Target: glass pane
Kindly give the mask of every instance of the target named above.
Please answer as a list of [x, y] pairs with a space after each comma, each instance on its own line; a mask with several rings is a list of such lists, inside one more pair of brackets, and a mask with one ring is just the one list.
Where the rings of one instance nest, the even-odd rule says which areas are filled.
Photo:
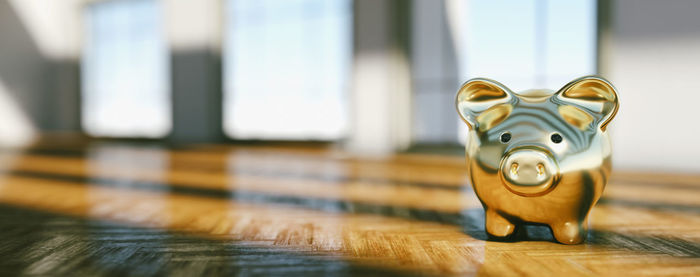
[[100, 2], [88, 5], [84, 11], [85, 25], [85, 41], [82, 65], [83, 109], [82, 120], [83, 126], [89, 134], [99, 136], [128, 137], [161, 137], [167, 134], [171, 128], [171, 119], [169, 85], [168, 55], [162, 25], [163, 21], [161, 11], [157, 1], [141, 0], [121, 0]]
[[[458, 35], [465, 50], [459, 57], [458, 67], [461, 81], [476, 77], [485, 77], [497, 80], [516, 92], [528, 89], [541, 88], [556, 90], [576, 78], [596, 73], [596, 0], [574, 0], [568, 1], [534, 0], [527, 1], [513, 0], [497, 1], [473, 0], [466, 3], [464, 10], [460, 11], [464, 19], [458, 21], [460, 26], [451, 26]], [[460, 122], [460, 142], [465, 140], [466, 126]]]
[[347, 95], [351, 65], [352, 49], [351, 2], [347, 0], [229, 0], [227, 8], [227, 17], [224, 51], [224, 130], [230, 137], [242, 139], [305, 139], [332, 140], [342, 138], [347, 129]]
[[502, 1], [472, 0], [467, 7], [465, 26], [460, 26], [465, 40], [466, 52], [460, 59], [460, 72], [464, 80], [478, 76], [491, 78], [499, 81], [516, 91], [534, 88], [543, 88], [558, 89], [575, 78], [596, 73], [596, 17], [594, 0], [551, 1], [545, 0], [533, 0], [529, 1], [511, 0]]

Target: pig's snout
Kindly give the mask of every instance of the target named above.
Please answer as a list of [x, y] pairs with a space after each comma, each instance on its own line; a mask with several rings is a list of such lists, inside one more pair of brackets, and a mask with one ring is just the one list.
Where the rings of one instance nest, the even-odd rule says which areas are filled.
[[503, 159], [501, 166], [500, 175], [506, 187], [513, 193], [524, 196], [536, 196], [544, 194], [550, 191], [559, 180], [559, 168], [557, 164], [550, 154], [544, 150], [532, 148], [524, 148], [520, 149], [515, 149], [509, 152]]

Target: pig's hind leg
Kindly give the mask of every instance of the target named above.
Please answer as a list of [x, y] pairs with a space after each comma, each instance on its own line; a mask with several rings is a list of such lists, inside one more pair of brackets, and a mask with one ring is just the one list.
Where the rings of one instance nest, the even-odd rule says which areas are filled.
[[485, 212], [486, 218], [485, 217], [486, 225], [486, 230], [489, 235], [495, 238], [500, 239], [509, 238], [514, 232], [517, 226], [505, 218], [496, 211], [492, 209], [487, 209], [486, 214]]
[[584, 241], [584, 236], [586, 235], [586, 231], [584, 221], [572, 220], [567, 221], [553, 224], [550, 224], [550, 227], [556, 240], [561, 243], [566, 244], [578, 244]]

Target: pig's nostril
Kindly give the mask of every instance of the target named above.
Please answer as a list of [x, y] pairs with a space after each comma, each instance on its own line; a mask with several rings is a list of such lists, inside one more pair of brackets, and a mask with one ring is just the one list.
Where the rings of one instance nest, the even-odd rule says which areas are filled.
[[522, 148], [524, 149], [518, 149], [507, 154], [501, 162], [498, 174], [506, 189], [520, 196], [538, 196], [548, 192], [553, 186], [559, 182], [559, 167], [550, 155], [546, 152], [536, 149]]
[[545, 172], [545, 168], [543, 164], [542, 163], [538, 163], [536, 169], [537, 167], [537, 175], [540, 176], [544, 174]]
[[518, 174], [518, 163], [513, 163], [511, 166], [510, 171], [513, 176], [514, 174], [514, 176]]

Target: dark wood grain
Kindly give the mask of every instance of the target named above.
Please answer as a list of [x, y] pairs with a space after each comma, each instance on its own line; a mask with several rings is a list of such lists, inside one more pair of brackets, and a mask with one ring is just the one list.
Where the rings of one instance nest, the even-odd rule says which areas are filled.
[[219, 239], [208, 239], [158, 228], [142, 228], [106, 221], [67, 216], [0, 205], [0, 234], [3, 238], [0, 250], [0, 276], [34, 275], [95, 276], [154, 276], [274, 275], [326, 276], [330, 275], [347, 276], [355, 275], [370, 276], [414, 274], [408, 272], [363, 266], [345, 261], [342, 256], [321, 254], [302, 249], [281, 249], [248, 244], [242, 241]]

